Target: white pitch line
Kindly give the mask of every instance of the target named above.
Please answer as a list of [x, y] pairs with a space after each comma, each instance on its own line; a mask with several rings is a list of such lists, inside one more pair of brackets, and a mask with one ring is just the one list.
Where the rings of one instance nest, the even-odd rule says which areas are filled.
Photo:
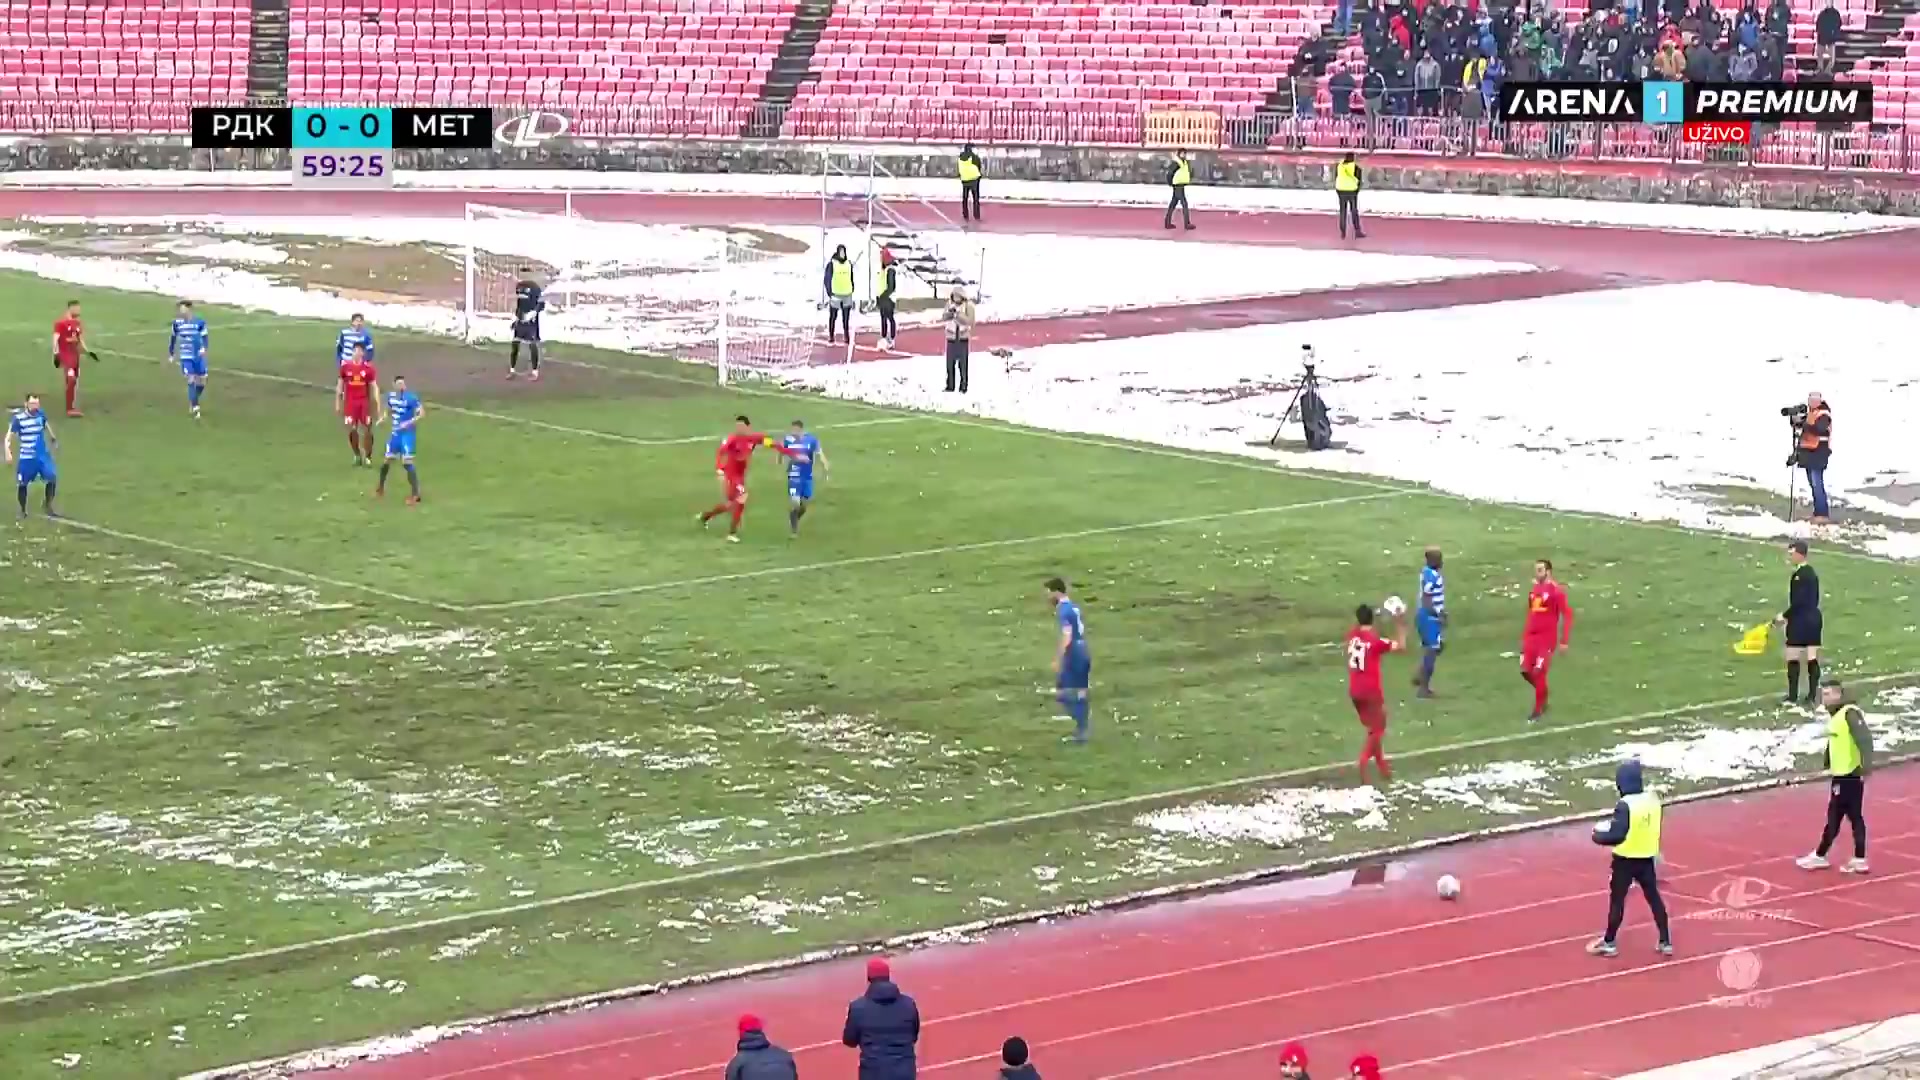
[[[757, 875], [844, 858], [855, 858], [1003, 830], [1162, 803], [1186, 801], [1235, 789], [1285, 783], [1350, 767], [1352, 762], [1341, 760], [1014, 815], [1001, 818], [726, 866], [619, 884], [547, 898], [380, 927], [0, 997], [0, 1007], [59, 998], [250, 963], [280, 959], [328, 949], [512, 917], [653, 891], [670, 890], [725, 877]], [[1690, 713], [1777, 701], [1776, 692], [1696, 703], [1570, 724], [1530, 725], [1504, 734], [1400, 751], [1395, 759], [1420, 759], [1515, 744], [1544, 737], [1650, 722]], [[1847, 680], [1850, 686], [1869, 686], [1920, 679], [1920, 669]]]
[[429, 607], [448, 612], [460, 612], [460, 606], [384, 590], [373, 586], [328, 577], [270, 563], [125, 531], [66, 517], [53, 519], [63, 527], [267, 572], [332, 588], [363, 593], [402, 603]]
[[1114, 525], [1058, 533], [982, 541], [776, 567], [521, 600], [466, 605], [466, 611], [516, 610], [562, 603], [596, 600], [723, 583], [910, 560], [914, 559], [1108, 535], [1257, 516], [1399, 497], [1401, 492], [1379, 492], [1367, 494]]

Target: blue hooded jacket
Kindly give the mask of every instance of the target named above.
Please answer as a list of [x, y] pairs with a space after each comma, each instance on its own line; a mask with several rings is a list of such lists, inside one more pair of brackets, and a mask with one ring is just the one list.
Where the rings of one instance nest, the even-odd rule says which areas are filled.
[[737, 1044], [737, 1053], [730, 1063], [725, 1076], [726, 1080], [798, 1080], [797, 1064], [791, 1053], [771, 1043], [763, 1032], [755, 1030], [741, 1034]]
[[843, 1034], [843, 1044], [859, 1049], [858, 1080], [914, 1080], [917, 1070], [916, 1047], [921, 1025], [916, 1003], [888, 979], [871, 979], [865, 995], [850, 1004]]
[[1612, 847], [1625, 841], [1630, 828], [1631, 812], [1625, 797], [1642, 793], [1644, 789], [1642, 764], [1635, 758], [1622, 763], [1616, 770], [1616, 788], [1622, 797], [1615, 805], [1611, 819], [1606, 828], [1595, 832], [1592, 838], [1597, 845]]

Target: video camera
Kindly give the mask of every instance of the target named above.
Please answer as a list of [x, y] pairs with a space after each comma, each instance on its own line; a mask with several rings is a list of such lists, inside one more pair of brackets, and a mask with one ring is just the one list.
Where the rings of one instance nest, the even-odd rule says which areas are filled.
[[1782, 407], [1779, 411], [1781, 416], [1788, 419], [1789, 423], [1796, 428], [1804, 425], [1809, 415], [1809, 408], [1806, 404], [1802, 403], [1790, 406]]

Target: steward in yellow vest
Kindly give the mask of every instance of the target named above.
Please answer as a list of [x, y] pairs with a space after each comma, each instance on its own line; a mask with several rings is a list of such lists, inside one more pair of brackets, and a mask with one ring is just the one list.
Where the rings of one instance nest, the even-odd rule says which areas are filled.
[[829, 313], [829, 343], [835, 342], [836, 318], [844, 325], [848, 342], [852, 342], [851, 317], [854, 306], [854, 284], [853, 269], [845, 245], [838, 245], [827, 263], [823, 277], [823, 288], [826, 294], [826, 306]]
[[1176, 150], [1168, 169], [1167, 179], [1171, 192], [1164, 220], [1164, 227], [1170, 230], [1174, 228], [1173, 215], [1176, 208], [1180, 211], [1185, 229], [1193, 230], [1196, 226], [1192, 223], [1187, 195], [1187, 189], [1192, 180], [1192, 167], [1190, 159], [1185, 150]]
[[1829, 679], [1821, 688], [1822, 703], [1828, 710], [1824, 754], [1829, 783], [1829, 800], [1826, 823], [1819, 845], [1813, 853], [1798, 860], [1799, 867], [1812, 871], [1829, 867], [1827, 855], [1837, 838], [1843, 820], [1851, 827], [1854, 855], [1841, 869], [1847, 873], [1868, 873], [1866, 829], [1863, 812], [1864, 780], [1871, 769], [1874, 750], [1871, 731], [1864, 714], [1837, 680]]
[[1616, 787], [1620, 796], [1610, 819], [1594, 827], [1593, 842], [1612, 849], [1608, 918], [1604, 935], [1587, 946], [1590, 954], [1608, 957], [1617, 955], [1617, 936], [1624, 919], [1626, 896], [1637, 883], [1649, 907], [1658, 934], [1657, 951], [1666, 956], [1673, 952], [1668, 914], [1657, 883], [1657, 862], [1660, 852], [1662, 816], [1660, 800], [1645, 789], [1642, 767], [1638, 760], [1628, 760], [1616, 770]]
[[980, 208], [980, 183], [983, 173], [981, 162], [972, 144], [968, 142], [963, 148], [957, 160], [957, 171], [961, 186], [961, 205], [963, 221], [979, 221], [981, 217]]
[[897, 272], [894, 256], [890, 249], [883, 247], [880, 252], [879, 265], [874, 284], [874, 303], [880, 319], [880, 333], [879, 348], [891, 349], [897, 333], [896, 310]]
[[1353, 153], [1348, 152], [1336, 166], [1334, 177], [1334, 185], [1338, 202], [1339, 228], [1343, 240], [1347, 235], [1349, 217], [1356, 238], [1365, 239], [1365, 234], [1361, 226], [1358, 205], [1358, 199], [1362, 184], [1362, 172]]

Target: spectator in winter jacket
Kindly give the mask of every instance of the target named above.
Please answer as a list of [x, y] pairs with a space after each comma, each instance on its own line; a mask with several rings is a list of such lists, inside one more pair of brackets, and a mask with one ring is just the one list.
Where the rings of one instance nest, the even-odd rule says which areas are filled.
[[1002, 1056], [1001, 1080], [1041, 1080], [1041, 1076], [1030, 1062], [1030, 1054], [1028, 1046], [1022, 1038], [1014, 1037], [1006, 1040], [1003, 1045]]
[[1772, 0], [1766, 11], [1765, 25], [1768, 33], [1783, 40], [1788, 37], [1792, 18], [1792, 8], [1788, 0]]
[[1279, 1062], [1280, 1066], [1279, 1075], [1287, 1080], [1311, 1080], [1307, 1071], [1307, 1055], [1303, 1045], [1298, 1042], [1290, 1042], [1281, 1048]]
[[1815, 18], [1816, 60], [1832, 59], [1842, 28], [1842, 16], [1829, 0], [1828, 4]]
[[737, 1050], [725, 1073], [725, 1080], [798, 1080], [797, 1065], [792, 1055], [786, 1050], [771, 1044], [758, 1017], [748, 1014], [739, 1018]]
[[1382, 1080], [1379, 1061], [1376, 1056], [1369, 1054], [1362, 1054], [1354, 1059], [1350, 1067], [1351, 1076], [1360, 1080]]
[[1338, 119], [1347, 119], [1352, 111], [1352, 100], [1356, 86], [1354, 78], [1343, 65], [1335, 71], [1328, 81], [1328, 89], [1331, 101], [1331, 115]]
[[1729, 65], [1729, 79], [1734, 82], [1750, 82], [1755, 80], [1759, 65], [1759, 59], [1756, 53], [1743, 43], [1737, 49]]
[[915, 1080], [917, 1069], [916, 1049], [921, 1026], [917, 1005], [911, 997], [903, 994], [891, 979], [890, 965], [883, 958], [873, 958], [867, 965], [868, 986], [864, 995], [850, 1003], [843, 1033], [843, 1045], [860, 1050], [857, 1080]]
[[1413, 74], [1418, 114], [1425, 116], [1439, 115], [1441, 103], [1442, 67], [1431, 52], [1426, 52], [1414, 67]]

